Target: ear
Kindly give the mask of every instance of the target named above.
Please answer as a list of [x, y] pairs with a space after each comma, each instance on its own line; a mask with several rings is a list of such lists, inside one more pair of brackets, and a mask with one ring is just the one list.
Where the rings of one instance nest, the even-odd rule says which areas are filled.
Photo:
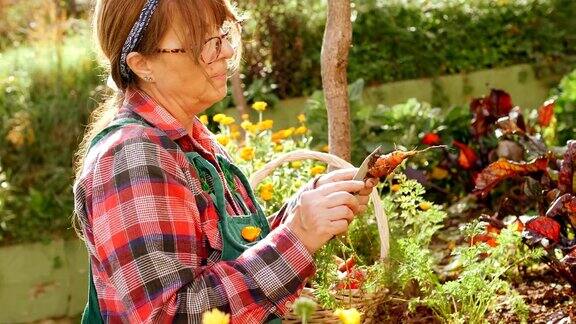
[[131, 71], [133, 71], [136, 75], [142, 79], [152, 76], [152, 70], [148, 60], [141, 54], [137, 52], [130, 52], [127, 56], [126, 60], [129, 67]]

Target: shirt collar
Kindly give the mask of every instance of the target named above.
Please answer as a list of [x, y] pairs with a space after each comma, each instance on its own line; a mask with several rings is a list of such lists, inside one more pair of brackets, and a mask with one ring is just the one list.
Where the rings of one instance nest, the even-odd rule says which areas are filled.
[[181, 123], [171, 114], [151, 97], [143, 91], [135, 88], [130, 88], [126, 90], [124, 101], [122, 105], [121, 112], [132, 112], [139, 116], [153, 126], [165, 132], [169, 138], [175, 141], [180, 139], [186, 136], [190, 136], [192, 140], [198, 141], [205, 145], [212, 141], [212, 134], [200, 120], [196, 117], [194, 119], [191, 133], [189, 133]]

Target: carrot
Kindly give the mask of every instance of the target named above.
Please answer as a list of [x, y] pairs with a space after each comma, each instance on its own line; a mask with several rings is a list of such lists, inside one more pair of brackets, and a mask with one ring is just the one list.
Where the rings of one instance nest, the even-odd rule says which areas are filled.
[[402, 162], [408, 158], [431, 149], [437, 148], [441, 148], [446, 147], [443, 145], [429, 147], [423, 150], [412, 150], [408, 151], [396, 150], [387, 154], [379, 156], [372, 166], [369, 169], [367, 176], [375, 178], [381, 178], [386, 177], [392, 173]]

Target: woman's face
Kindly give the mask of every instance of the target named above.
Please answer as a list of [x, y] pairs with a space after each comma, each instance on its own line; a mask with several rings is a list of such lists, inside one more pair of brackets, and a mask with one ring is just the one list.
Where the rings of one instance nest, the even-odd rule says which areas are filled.
[[[227, 93], [227, 60], [233, 56], [234, 50], [226, 37], [221, 37], [221, 46], [218, 54], [218, 49], [214, 46], [219, 40], [213, 39], [203, 47], [202, 58], [211, 58], [207, 63], [202, 60], [197, 64], [188, 53], [159, 53], [150, 57], [148, 61], [153, 74], [153, 85], [162, 97], [178, 102], [179, 105], [187, 108], [192, 107], [198, 111], [187, 112], [197, 114], [224, 98]], [[183, 48], [182, 43], [173, 27], [167, 33], [157, 46], [161, 49], [178, 49]], [[215, 27], [213, 33], [205, 37], [208, 39], [224, 35], [224, 30]]]

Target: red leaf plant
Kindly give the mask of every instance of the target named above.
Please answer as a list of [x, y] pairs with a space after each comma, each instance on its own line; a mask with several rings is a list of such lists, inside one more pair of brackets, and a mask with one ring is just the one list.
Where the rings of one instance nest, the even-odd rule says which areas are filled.
[[[524, 242], [531, 247], [542, 246], [546, 252], [544, 260], [552, 269], [571, 284], [572, 288], [576, 293], [576, 221], [576, 196], [574, 192], [574, 164], [576, 160], [576, 140], [571, 140], [567, 144], [562, 160], [556, 160], [552, 154], [540, 157], [531, 162], [517, 162], [506, 160], [501, 160], [493, 163], [481, 171], [476, 181], [474, 193], [484, 197], [499, 184], [507, 179], [515, 177], [523, 177], [525, 183], [524, 187], [534, 195], [541, 195], [535, 199], [526, 200], [525, 204], [535, 203], [540, 214], [526, 222], [523, 231]], [[559, 173], [557, 182], [549, 175], [553, 173]], [[559, 170], [555, 171], [551, 168], [556, 164]]]

